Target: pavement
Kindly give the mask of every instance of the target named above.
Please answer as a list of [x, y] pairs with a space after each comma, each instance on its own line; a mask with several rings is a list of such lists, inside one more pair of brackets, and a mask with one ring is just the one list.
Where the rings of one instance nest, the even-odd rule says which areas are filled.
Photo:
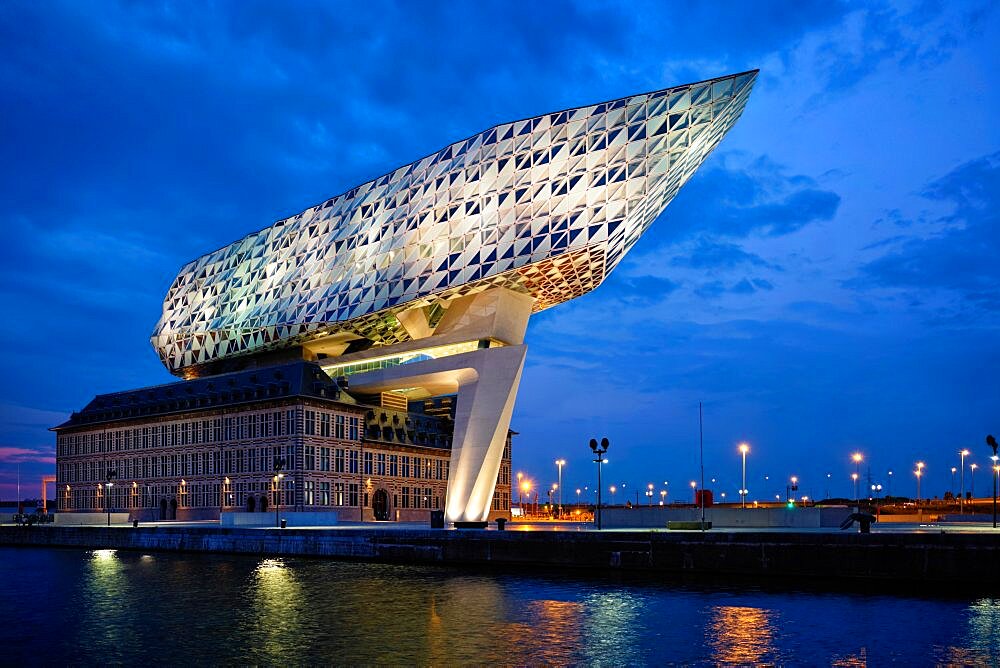
[[[1000, 529], [994, 529], [991, 522], [877, 523], [872, 526], [872, 533], [885, 534], [898, 534], [983, 533], [1000, 535]], [[348, 531], [377, 529], [382, 530], [402, 530], [426, 529], [430, 526], [425, 522], [341, 522], [335, 525], [307, 527], [289, 527], [298, 530]], [[591, 522], [521, 521], [507, 522], [506, 530], [517, 532], [534, 532], [543, 531], [572, 532], [595, 531]], [[707, 531], [714, 533], [844, 533], [836, 527], [825, 528], [757, 527], [718, 527]], [[163, 521], [141, 522], [139, 527], [211, 528], [220, 526], [218, 520], [198, 521]], [[603, 528], [604, 533], [647, 531], [679, 533], [701, 533], [697, 530], [669, 530], [665, 528], [634, 527]], [[239, 529], [277, 530], [275, 526], [241, 527]], [[125, 524], [111, 524], [113, 528], [132, 528], [131, 523]], [[103, 523], [88, 525], [57, 525], [70, 526], [106, 527]], [[495, 524], [491, 524], [488, 530], [497, 531]], [[449, 526], [449, 530], [459, 530]]]

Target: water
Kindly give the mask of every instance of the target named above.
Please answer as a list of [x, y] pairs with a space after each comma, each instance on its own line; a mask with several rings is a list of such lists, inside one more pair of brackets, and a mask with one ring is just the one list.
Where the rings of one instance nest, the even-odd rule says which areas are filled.
[[285, 665], [295, 663], [644, 665], [651, 664], [904, 665], [997, 665], [1000, 660], [1000, 598], [930, 598], [697, 586], [552, 574], [467, 572], [442, 568], [218, 555], [145, 554], [109, 551], [0, 548], [0, 655], [4, 665], [51, 663], [260, 663]]

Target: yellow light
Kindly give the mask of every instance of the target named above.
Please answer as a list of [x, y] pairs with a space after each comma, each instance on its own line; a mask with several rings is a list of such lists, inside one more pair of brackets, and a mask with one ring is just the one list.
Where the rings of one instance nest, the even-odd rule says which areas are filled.
[[960, 454], [964, 456], [968, 456], [970, 453], [971, 452], [967, 449], [963, 449], [961, 452], [960, 450]]
[[922, 469], [925, 467], [925, 463], [921, 461], [920, 461], [916, 463], [918, 470]]
[[857, 452], [852, 455], [852, 460], [857, 463], [857, 462], [861, 462], [863, 459], [863, 455], [859, 452]]
[[521, 487], [522, 491], [526, 492], [530, 491], [530, 482], [528, 481], [524, 481], [521, 483]]
[[691, 480], [690, 485], [692, 489], [696, 488], [696, 482]]
[[852, 480], [856, 480], [858, 479], [858, 475], [857, 473], [853, 473], [851, 474]]
[[743, 454], [747, 454], [749, 451], [749, 445], [746, 443], [743, 443], [739, 444], [739, 451]]

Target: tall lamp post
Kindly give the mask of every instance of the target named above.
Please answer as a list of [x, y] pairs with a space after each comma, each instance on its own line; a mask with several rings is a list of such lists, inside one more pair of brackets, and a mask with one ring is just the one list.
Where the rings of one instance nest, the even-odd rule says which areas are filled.
[[863, 460], [863, 455], [859, 452], [852, 453], [852, 460], [856, 465], [856, 469], [855, 473], [852, 477], [855, 482], [855, 495], [857, 503], [860, 504], [860, 499], [859, 486], [858, 482], [860, 478], [860, 464]]
[[275, 497], [274, 501], [275, 505], [276, 523], [276, 527], [280, 528], [280, 483], [284, 476], [282, 472], [286, 465], [286, 459], [279, 457], [274, 457], [273, 463], [275, 474], [274, 478], [275, 488]]
[[961, 475], [960, 476], [961, 483], [960, 494], [960, 510], [964, 508], [964, 499], [965, 495], [964, 480], [964, 459], [969, 454], [969, 450], [964, 448], [959, 452], [960, 456]]
[[590, 439], [589, 446], [595, 456], [594, 462], [597, 463], [598, 477], [597, 493], [596, 522], [598, 531], [602, 529], [601, 512], [601, 491], [602, 487], [601, 476], [602, 471], [601, 467], [605, 460], [604, 455], [609, 448], [609, 441], [606, 437], [601, 439], [600, 445], [596, 439]]
[[747, 487], [746, 482], [746, 458], [750, 448], [748, 444], [744, 442], [739, 445], [739, 450], [742, 456], [742, 486], [740, 491], [741, 497], [741, 508], [745, 510], [746, 504]]
[[993, 435], [986, 436], [986, 443], [992, 448], [993, 452], [991, 459], [993, 466], [993, 528], [997, 528], [997, 494], [998, 478], [1000, 478], [1000, 465], [997, 464], [1000, 459], [998, 456], [998, 443]]
[[523, 506], [522, 485], [523, 473], [518, 471], [517, 476], [518, 491], [519, 493], [518, 504], [523, 516]]
[[612, 506], [616, 505], [615, 504], [615, 494], [617, 490], [617, 488], [615, 485], [611, 485], [609, 489], [611, 493], [612, 497]]
[[563, 494], [562, 491], [562, 469], [566, 462], [563, 458], [555, 461], [558, 468], [558, 513], [557, 517], [561, 519], [562, 515]]
[[111, 489], [113, 486], [113, 479], [118, 478], [118, 473], [117, 469], [108, 469], [106, 473], [106, 487], [105, 502], [107, 514], [107, 526], [110, 526], [110, 497]]
[[975, 475], [975, 471], [978, 467], [977, 463], [970, 464], [971, 476], [970, 493], [973, 500], [975, 499], [975, 490], [974, 485]]
[[920, 502], [921, 496], [920, 489], [920, 485], [922, 474], [923, 469], [925, 465], [924, 462], [916, 462], [916, 470], [914, 471], [917, 481], [917, 497], [916, 499], [918, 507]]

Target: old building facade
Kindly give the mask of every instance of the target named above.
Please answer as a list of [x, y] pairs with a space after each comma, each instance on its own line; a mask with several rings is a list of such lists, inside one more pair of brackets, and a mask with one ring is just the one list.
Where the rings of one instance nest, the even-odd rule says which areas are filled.
[[[57, 496], [59, 511], [125, 511], [139, 521], [217, 519], [226, 512], [304, 511], [336, 511], [343, 521], [425, 521], [431, 510], [443, 509], [449, 469], [452, 421], [446, 411], [428, 401], [428, 407], [387, 397], [383, 405], [365, 405], [345, 392], [314, 364], [297, 363], [100, 396], [55, 429], [57, 436]], [[492, 517], [508, 516], [510, 506], [510, 442], [509, 438], [491, 512]]]

